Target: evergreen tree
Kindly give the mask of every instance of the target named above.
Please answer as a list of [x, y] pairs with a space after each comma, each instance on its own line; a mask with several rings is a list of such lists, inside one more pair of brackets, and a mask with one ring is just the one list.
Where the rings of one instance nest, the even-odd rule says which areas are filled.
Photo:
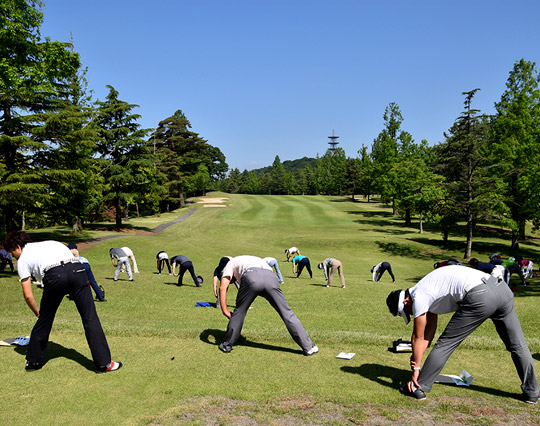
[[359, 188], [361, 192], [368, 201], [370, 201], [370, 196], [372, 195], [374, 186], [373, 179], [374, 172], [373, 171], [373, 163], [369, 154], [366, 147], [363, 145], [361, 150], [359, 150], [360, 157], [359, 161], [360, 167]]
[[498, 168], [500, 175], [504, 177], [506, 202], [509, 209], [509, 216], [506, 224], [510, 226], [512, 233], [511, 249], [519, 249], [519, 241], [525, 239], [525, 226], [527, 220], [532, 220], [538, 224], [540, 216], [539, 204], [540, 196], [538, 182], [538, 177], [540, 173], [540, 104], [539, 75], [536, 69], [536, 64], [522, 59], [515, 63], [506, 84], [507, 88], [496, 105], [497, 112], [494, 123], [495, 140], [491, 147], [499, 162]]
[[240, 172], [238, 168], [235, 168], [231, 170], [229, 174], [227, 188], [227, 192], [232, 193], [238, 193], [240, 189]]
[[346, 160], [345, 151], [341, 148], [337, 148], [333, 153], [329, 148], [322, 158], [317, 156], [317, 183], [320, 191], [325, 193], [327, 195], [341, 195], [345, 190], [345, 170]]
[[436, 147], [439, 160], [438, 170], [445, 178], [447, 183], [451, 209], [449, 213], [452, 217], [451, 222], [458, 218], [465, 221], [467, 230], [466, 234], [467, 238], [464, 258], [469, 258], [472, 250], [473, 231], [478, 221], [484, 219], [490, 219], [499, 213], [503, 207], [500, 180], [494, 178], [494, 174], [496, 162], [489, 147], [492, 140], [492, 131], [489, 118], [484, 115], [480, 115], [478, 110], [471, 108], [472, 99], [479, 89], [463, 93], [465, 97], [465, 109], [449, 131], [444, 143]]
[[392, 102], [388, 106], [385, 110], [384, 117], [384, 128], [373, 142], [371, 150], [372, 170], [372, 182], [376, 185], [372, 188], [377, 191], [381, 196], [383, 202], [392, 202], [394, 214], [397, 214], [393, 191], [394, 186], [388, 176], [389, 171], [398, 160], [399, 151], [398, 150], [398, 143], [401, 132], [401, 125], [403, 118], [400, 110], [397, 104]]
[[39, 30], [43, 20], [41, 9], [43, 2], [35, 0], [3, 0], [0, 4], [0, 170], [0, 207], [4, 223], [0, 225], [8, 231], [24, 227], [23, 219], [26, 213], [39, 212], [42, 203], [47, 199], [47, 188], [42, 180], [43, 174], [41, 169], [34, 164], [33, 156], [39, 151], [48, 149], [47, 145], [32, 138], [33, 127], [37, 124], [35, 114], [52, 111], [57, 107], [56, 103], [67, 80], [71, 79], [80, 67], [79, 56], [71, 51], [68, 44], [49, 40], [42, 41]]
[[112, 204], [115, 209], [115, 224], [118, 229], [122, 227], [122, 212], [127, 219], [128, 204], [136, 202], [137, 192], [141, 188], [140, 184], [148, 180], [153, 172], [153, 163], [154, 159], [148, 150], [144, 139], [149, 130], [141, 129], [137, 121], [141, 117], [131, 111], [138, 106], [118, 99], [119, 93], [109, 84], [109, 92], [104, 102], [98, 101], [97, 125], [99, 126], [98, 139], [98, 151], [101, 156], [101, 172], [105, 179], [105, 188], [104, 201]]
[[58, 100], [56, 109], [36, 116], [41, 125], [33, 130], [34, 139], [47, 143], [48, 150], [39, 152], [34, 158], [36, 163], [46, 171], [44, 179], [50, 192], [49, 202], [45, 207], [52, 217], [57, 216], [60, 222], [65, 222], [73, 226], [74, 233], [82, 231], [83, 222], [93, 210], [98, 210], [102, 204], [102, 180], [98, 173], [97, 162], [94, 157], [97, 151], [97, 127], [94, 120], [94, 110], [90, 104], [91, 96], [86, 90], [87, 84], [85, 77], [86, 70], [81, 69], [79, 73], [73, 77], [64, 94], [63, 98]]
[[280, 159], [276, 154], [272, 167], [270, 174], [270, 193], [275, 194], [285, 194], [285, 171]]
[[174, 206], [184, 206], [186, 197], [197, 194], [204, 194], [209, 184], [223, 178], [228, 168], [223, 153], [216, 147], [210, 145], [195, 132], [191, 131], [191, 124], [185, 115], [181, 110], [177, 110], [172, 116], [161, 121], [148, 142], [157, 159], [157, 168], [160, 174], [165, 177], [168, 196], [165, 202]]
[[345, 190], [350, 194], [353, 201], [355, 200], [355, 194], [357, 194], [360, 189], [361, 170], [361, 166], [359, 160], [354, 158], [347, 158], [345, 170]]

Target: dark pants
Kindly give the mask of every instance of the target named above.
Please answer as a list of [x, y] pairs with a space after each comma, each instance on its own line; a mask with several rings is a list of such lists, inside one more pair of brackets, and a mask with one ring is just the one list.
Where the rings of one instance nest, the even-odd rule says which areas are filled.
[[96, 281], [92, 271], [89, 263], [81, 263], [86, 272], [88, 277], [88, 281], [95, 293], [98, 300], [103, 300], [104, 298], [104, 294], [103, 292]]
[[424, 392], [429, 392], [449, 357], [462, 341], [488, 319], [492, 320], [501, 339], [510, 353], [520, 379], [522, 383], [521, 388], [524, 394], [531, 397], [537, 396], [540, 390], [535, 373], [534, 361], [528, 347], [515, 311], [512, 292], [503, 281], [497, 282], [496, 278], [491, 278], [488, 283], [476, 286], [467, 293], [428, 356], [419, 375], [418, 382]]
[[298, 262], [297, 278], [299, 277], [304, 267], [306, 267], [307, 270], [310, 276], [311, 279], [312, 277], [312, 272], [309, 259], [307, 258], [303, 258]]
[[32, 330], [28, 347], [26, 358], [29, 363], [38, 363], [42, 362], [57, 309], [65, 296], [69, 294], [72, 298], [79, 312], [84, 328], [87, 341], [96, 367], [103, 367], [109, 364], [111, 360], [110, 352], [92, 297], [86, 271], [80, 263], [67, 263], [67, 264], [53, 268], [46, 272], [43, 281], [44, 289], [39, 311], [40, 315]]
[[386, 262], [382, 262], [382, 263], [377, 273], [376, 274], [375, 281], [378, 282], [382, 276], [385, 271], [388, 271], [393, 281], [395, 281], [395, 279], [390, 263]]
[[178, 284], [180, 287], [183, 283], [183, 277], [186, 271], [189, 271], [193, 280], [195, 284], [195, 286], [200, 287], [197, 277], [195, 274], [193, 265], [191, 261], [187, 261], [187, 262], [181, 264], [179, 269]]
[[226, 349], [231, 349], [240, 336], [246, 314], [249, 308], [257, 296], [261, 296], [267, 300], [278, 313], [284, 322], [293, 340], [307, 353], [314, 345], [299, 320], [289, 306], [280, 288], [278, 279], [273, 271], [260, 268], [253, 268], [247, 270], [241, 278], [241, 282], [236, 301], [236, 307], [229, 322], [224, 340], [222, 344]]
[[14, 270], [14, 268], [12, 260], [9, 258], [2, 258], [0, 268], [0, 272], [4, 272], [6, 265], [9, 264], [12, 273]]
[[158, 273], [160, 273], [160, 275], [164, 265], [165, 263], [167, 267], [168, 269], [170, 275], [171, 273], [171, 269], [169, 261], [169, 259], [158, 259], [157, 261]]

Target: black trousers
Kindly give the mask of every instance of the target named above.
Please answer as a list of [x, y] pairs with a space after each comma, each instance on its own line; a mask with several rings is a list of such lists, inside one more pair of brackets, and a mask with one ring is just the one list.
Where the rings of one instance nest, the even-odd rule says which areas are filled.
[[169, 261], [169, 259], [158, 259], [157, 263], [158, 267], [158, 273], [161, 273], [162, 270], [164, 265], [166, 265], [170, 275], [171, 273], [171, 269]]
[[197, 277], [195, 274], [193, 265], [191, 261], [187, 261], [189, 262], [182, 263], [180, 266], [178, 280], [178, 284], [180, 287], [183, 283], [183, 277], [186, 271], [189, 271], [193, 280], [195, 284], [195, 286], [200, 287]]
[[46, 272], [43, 278], [44, 289], [39, 311], [40, 315], [32, 330], [28, 347], [26, 358], [29, 363], [41, 363], [43, 359], [56, 312], [64, 297], [69, 294], [73, 300], [81, 317], [86, 337], [94, 363], [96, 367], [103, 367], [111, 363], [111, 357], [109, 347], [96, 311], [86, 271], [81, 264], [77, 263], [69, 263], [53, 268]]
[[307, 258], [302, 258], [298, 263], [297, 278], [300, 276], [302, 271], [305, 266], [307, 270], [311, 278], [312, 278], [312, 272], [309, 259]]
[[390, 263], [386, 262], [382, 262], [382, 263], [376, 275], [375, 281], [378, 282], [381, 278], [385, 271], [388, 271], [393, 281], [395, 281], [395, 279]]

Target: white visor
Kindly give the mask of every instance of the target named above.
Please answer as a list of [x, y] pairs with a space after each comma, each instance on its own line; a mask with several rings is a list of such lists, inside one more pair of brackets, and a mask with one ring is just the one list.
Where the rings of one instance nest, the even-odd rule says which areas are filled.
[[401, 291], [400, 294], [398, 302], [398, 315], [404, 318], [405, 324], [407, 326], [410, 321], [410, 316], [404, 311], [405, 307], [404, 305], [405, 291]]

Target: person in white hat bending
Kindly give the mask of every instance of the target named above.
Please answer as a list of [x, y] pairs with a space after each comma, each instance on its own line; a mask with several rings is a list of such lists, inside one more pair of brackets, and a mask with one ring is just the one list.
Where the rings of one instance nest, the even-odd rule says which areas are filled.
[[[411, 380], [400, 387], [400, 393], [420, 400], [425, 398], [449, 357], [462, 341], [488, 319], [492, 320], [501, 339], [511, 355], [521, 381], [522, 401], [533, 404], [537, 403], [540, 389], [535, 373], [534, 362], [525, 340], [515, 309], [512, 292], [499, 274], [492, 275], [464, 266], [453, 265], [437, 269], [428, 274], [413, 287], [407, 290], [395, 290], [388, 295], [386, 302], [391, 314], [403, 317], [407, 325], [413, 316], [412, 349], [410, 365], [413, 372]], [[432, 342], [436, 331], [438, 315], [455, 312], [422, 366], [423, 354]]]

